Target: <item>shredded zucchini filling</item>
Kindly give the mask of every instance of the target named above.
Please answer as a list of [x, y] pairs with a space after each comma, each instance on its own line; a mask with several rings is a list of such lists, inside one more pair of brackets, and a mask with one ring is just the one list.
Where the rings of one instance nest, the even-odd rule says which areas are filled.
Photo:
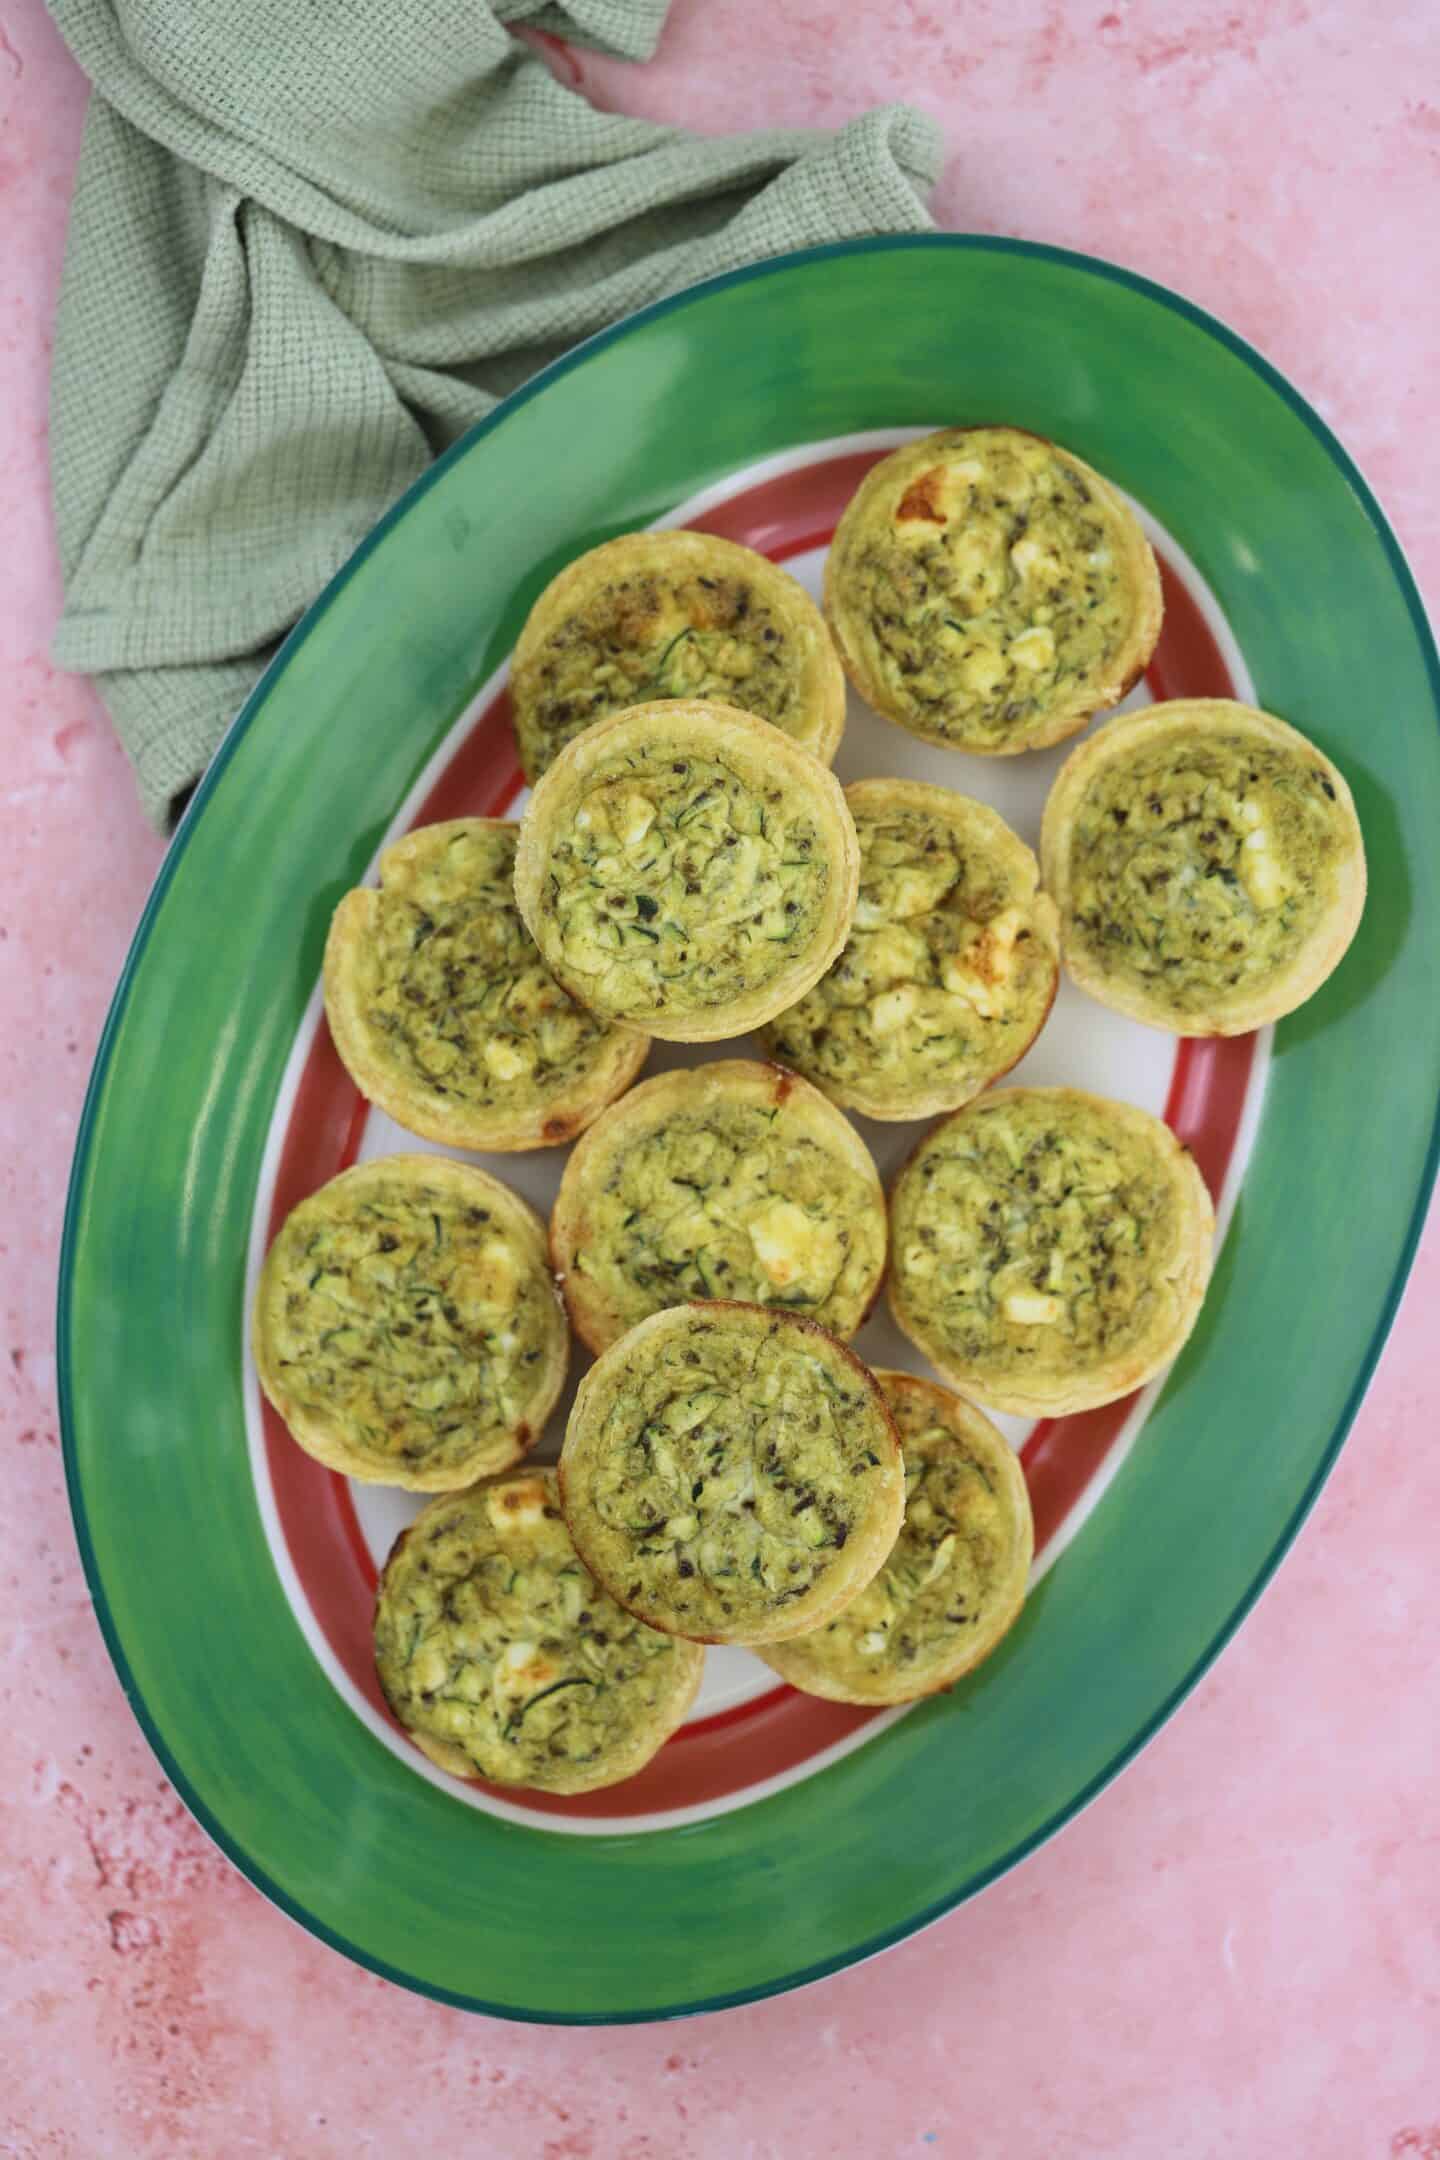
[[691, 576], [674, 580], [653, 573], [634, 575], [604, 586], [548, 637], [528, 672], [534, 688], [526, 706], [526, 728], [538, 746], [537, 774], [573, 736], [598, 720], [627, 707], [667, 697], [713, 699], [739, 706], [791, 732], [803, 721], [794, 647], [781, 619], [759, 599], [749, 581], [735, 576]]
[[883, 1569], [838, 1618], [811, 1639], [822, 1663], [852, 1662], [862, 1669], [923, 1667], [948, 1662], [962, 1642], [989, 1613], [997, 1587], [1007, 1587], [1014, 1553], [1014, 1523], [985, 1468], [963, 1452], [963, 1445], [946, 1426], [936, 1423], [902, 1428], [906, 1489], [905, 1517], [901, 1532]]
[[525, 1480], [459, 1497], [419, 1524], [385, 1575], [376, 1628], [377, 1663], [388, 1700], [407, 1727], [462, 1750], [483, 1775], [506, 1782], [545, 1784], [547, 1772], [602, 1762], [656, 1715], [677, 1688], [677, 1662], [685, 1648], [628, 1615], [593, 1579], [573, 1549], [549, 1480]]
[[360, 969], [363, 1019], [395, 1066], [416, 1084], [466, 1105], [503, 1108], [521, 1088], [540, 1097], [559, 1096], [590, 1068], [615, 1031], [572, 999], [547, 970], [514, 902], [515, 830], [483, 827], [451, 834], [423, 853], [407, 851], [386, 873]]
[[859, 903], [845, 951], [819, 984], [771, 1025], [766, 1039], [778, 1055], [819, 1081], [922, 1092], [938, 1085], [978, 1085], [1023, 1052], [1050, 996], [1054, 963], [1029, 926], [1030, 893], [989, 852], [969, 846], [941, 816], [910, 806], [876, 815], [856, 811], [862, 861]]
[[274, 1315], [272, 1353], [293, 1402], [336, 1425], [377, 1463], [396, 1461], [433, 1468], [462, 1462], [470, 1475], [478, 1442], [490, 1432], [508, 1460], [546, 1354], [560, 1325], [547, 1276], [507, 1227], [484, 1205], [461, 1204], [451, 1188], [396, 1181], [328, 1199], [324, 1190], [289, 1218], [278, 1240], [284, 1291]]
[[1176, 1010], [1201, 1012], [1220, 994], [1269, 979], [1290, 963], [1319, 922], [1333, 893], [1335, 869], [1351, 838], [1326, 769], [1303, 755], [1237, 734], [1180, 743], [1162, 740], [1100, 766], [1086, 789], [1069, 843], [1071, 939], [1105, 974], [1158, 993]]
[[1142, 1136], [1090, 1113], [1085, 1106], [1012, 1102], [942, 1127], [906, 1170], [897, 1195], [894, 1229], [902, 1302], [919, 1326], [933, 1330], [953, 1359], [992, 1376], [1053, 1367], [1083, 1371], [1142, 1341], [1151, 1325], [1167, 1259], [1178, 1249], [1180, 1228], [1176, 1195]]
[[883, 1261], [885, 1228], [876, 1193], [857, 1170], [788, 1119], [784, 1107], [735, 1102], [671, 1114], [649, 1131], [630, 1132], [587, 1208], [586, 1234], [572, 1266], [598, 1286], [609, 1306], [628, 1327], [654, 1310], [697, 1299], [726, 1298], [799, 1310], [848, 1334], [857, 1325]]
[[624, 1597], [661, 1592], [666, 1610], [701, 1627], [750, 1612], [769, 1612], [808, 1593], [866, 1514], [888, 1432], [863, 1379], [837, 1370], [833, 1360], [782, 1335], [726, 1334], [698, 1319], [686, 1338], [663, 1341], [648, 1368], [633, 1374], [605, 1417], [590, 1498], [620, 1552]]
[[959, 443], [909, 485], [883, 531], [860, 538], [846, 577], [847, 604], [863, 611], [877, 667], [891, 692], [933, 730], [999, 744], [1069, 689], [1099, 681], [1132, 629], [1133, 609], [1112, 509], [1073, 466], [1037, 439]]
[[719, 759], [692, 755], [640, 759], [622, 754], [598, 765], [567, 828], [553, 841], [547, 893], [566, 966], [594, 989], [604, 1009], [641, 1022], [654, 1013], [721, 1004], [768, 982], [789, 964], [816, 931], [829, 883], [829, 866], [817, 823], [808, 810], [788, 804], [783, 786], [747, 780]]

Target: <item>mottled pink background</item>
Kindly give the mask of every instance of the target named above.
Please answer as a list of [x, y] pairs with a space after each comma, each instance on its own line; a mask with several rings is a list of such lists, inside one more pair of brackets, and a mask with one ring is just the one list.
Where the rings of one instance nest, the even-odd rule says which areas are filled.
[[[3, 1563], [0, 1567], [0, 2152], [25, 2160], [280, 2155], [315, 2160], [426, 2149], [512, 2160], [815, 2160], [831, 2155], [981, 2160], [1440, 2159], [1440, 1362], [1432, 1316], [1440, 1286], [1440, 1233], [1433, 1222], [1400, 1323], [1341, 1464], [1284, 1573], [1220, 1665], [1135, 1767], [1058, 1840], [975, 1903], [871, 1966], [771, 2004], [669, 2028], [567, 2033], [509, 2027], [434, 2007], [361, 1973], [302, 1935], [229, 1870], [181, 1810], [132, 1722], [100, 1643], [68, 1526], [53, 1401], [53, 1268], [74, 1124], [108, 996], [161, 847], [142, 825], [120, 754], [88, 689], [51, 673], [44, 651], [59, 599], [46, 489], [46, 372], [66, 205], [86, 93], [36, 0], [0, 0], [0, 688], [6, 887], [1, 938], [4, 1103]], [[808, 0], [678, 0], [659, 60], [642, 72], [586, 57], [583, 79], [603, 103], [709, 128], [838, 121], [882, 98], [912, 99], [944, 122], [951, 153], [936, 205], [943, 224], [1057, 241], [1132, 264], [1222, 314], [1293, 377], [1358, 454], [1433, 597], [1440, 587], [1435, 404], [1440, 375], [1440, 15], [1433, 0], [969, 0], [962, 6]]]

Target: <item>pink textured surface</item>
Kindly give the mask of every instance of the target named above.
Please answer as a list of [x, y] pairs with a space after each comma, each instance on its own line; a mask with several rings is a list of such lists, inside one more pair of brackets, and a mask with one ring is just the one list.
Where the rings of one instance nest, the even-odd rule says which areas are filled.
[[[1433, 1221], [1400, 1322], [1347, 1451], [1295, 1554], [1223, 1662], [1129, 1774], [1058, 1840], [977, 1902], [881, 1961], [797, 1997], [671, 2029], [564, 2034], [489, 2024], [412, 1999], [308, 1941], [234, 1875], [183, 1813], [133, 1724], [96, 1633], [68, 1524], [53, 1405], [52, 1283], [68, 1159], [89, 1061], [132, 926], [158, 858], [93, 695], [46, 664], [59, 591], [46, 496], [45, 390], [55, 286], [85, 93], [36, 0], [0, 0], [0, 723], [8, 880], [0, 937], [5, 1119], [3, 1439], [5, 1555], [0, 1567], [0, 2152], [17, 2156], [314, 2156], [438, 2149], [509, 2160], [799, 2160], [832, 2155], [1209, 2160], [1222, 2153], [1332, 2160], [1440, 2160], [1440, 1836], [1435, 1828], [1440, 1639], [1433, 1524], [1440, 1519], [1440, 1361], [1428, 1317], [1440, 1295], [1440, 1227]], [[937, 203], [942, 223], [1054, 240], [1127, 262], [1215, 309], [1273, 357], [1341, 431], [1386, 502], [1431, 600], [1440, 588], [1440, 500], [1431, 406], [1440, 365], [1440, 20], [1431, 0], [1111, 0], [991, 0], [860, 9], [839, 0], [679, 0], [658, 60], [640, 73], [585, 55], [583, 79], [601, 103], [714, 128], [838, 121], [880, 98], [910, 98], [942, 119], [952, 152]]]

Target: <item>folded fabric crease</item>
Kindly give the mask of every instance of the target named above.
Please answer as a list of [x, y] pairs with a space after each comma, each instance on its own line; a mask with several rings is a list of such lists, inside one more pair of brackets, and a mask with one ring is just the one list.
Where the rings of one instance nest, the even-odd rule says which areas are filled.
[[53, 480], [67, 602], [53, 647], [59, 665], [94, 675], [134, 766], [145, 810], [161, 826], [204, 767], [278, 642], [382, 513], [442, 449], [549, 359], [638, 306], [750, 261], [841, 237], [929, 228], [924, 198], [939, 169], [934, 123], [903, 105], [871, 111], [834, 133], [778, 132], [712, 139], [593, 108], [509, 30], [519, 24], [640, 61], [656, 48], [667, 0], [504, 0], [494, 7], [399, 0], [246, 0], [50, 0], [59, 28], [95, 85], [73, 205], [57, 335], [52, 402]]

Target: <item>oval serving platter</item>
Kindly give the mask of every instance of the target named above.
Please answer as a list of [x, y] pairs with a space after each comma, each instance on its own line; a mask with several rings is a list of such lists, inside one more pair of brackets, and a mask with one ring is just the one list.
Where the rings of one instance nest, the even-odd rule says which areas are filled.
[[[793, 1987], [884, 1947], [975, 1892], [1071, 1816], [1153, 1733], [1236, 1626], [1293, 1536], [1343, 1439], [1398, 1299], [1434, 1171], [1440, 1026], [1433, 944], [1440, 816], [1440, 669], [1412, 581], [1373, 497], [1323, 424], [1259, 356], [1184, 301], [1109, 265], [1018, 243], [931, 236], [813, 251], [720, 280], [636, 316], [543, 374], [444, 458], [377, 529], [288, 641], [223, 744], [160, 871], [102, 1039], [77, 1151], [61, 1271], [59, 1376], [71, 1504], [102, 1627], [137, 1715], [186, 1802], [248, 1877], [310, 1929], [370, 1968], [439, 1998], [514, 2018], [598, 2023], [689, 2013]], [[1136, 698], [1234, 691], [1294, 720], [1340, 762], [1355, 789], [1371, 861], [1371, 901], [1352, 954], [1315, 1001], [1265, 1036], [1176, 1046], [1066, 990], [1021, 1076], [1096, 1086], [1163, 1112], [1192, 1147], [1219, 1200], [1225, 1243], [1202, 1323], [1167, 1383], [1116, 1409], [1030, 1428], [1010, 1420], [1037, 1506], [1037, 1580], [1023, 1618], [988, 1666], [945, 1699], [878, 1717], [796, 1696], [744, 1652], [712, 1653], [693, 1719], [638, 1780], [576, 1802], [492, 1791], [433, 1774], [386, 1716], [369, 1664], [374, 1569], [412, 1504], [320, 1472], [262, 1412], [243, 1342], [248, 1285], [278, 1216], [347, 1161], [413, 1143], [357, 1100], [320, 1022], [316, 984], [329, 913], [395, 832], [442, 815], [510, 812], [523, 797], [506, 718], [503, 663], [530, 602], [561, 563], [616, 531], [682, 522], [759, 546], [816, 590], [834, 520], [865, 466], [911, 432], [949, 421], [1009, 421], [1056, 437], [1125, 487], [1146, 519], [1166, 576], [1167, 633]], [[931, 777], [994, 802], [1031, 841], [1061, 751], [1001, 762], [930, 750], [852, 702], [837, 771]], [[555, 1192], [559, 1151], [489, 1164], [542, 1207]], [[885, 1322], [871, 1321], [858, 1346], [877, 1363], [918, 1364]], [[887, 1173], [916, 1131], [858, 1122]], [[733, 1050], [656, 1055], [649, 1069]]]

